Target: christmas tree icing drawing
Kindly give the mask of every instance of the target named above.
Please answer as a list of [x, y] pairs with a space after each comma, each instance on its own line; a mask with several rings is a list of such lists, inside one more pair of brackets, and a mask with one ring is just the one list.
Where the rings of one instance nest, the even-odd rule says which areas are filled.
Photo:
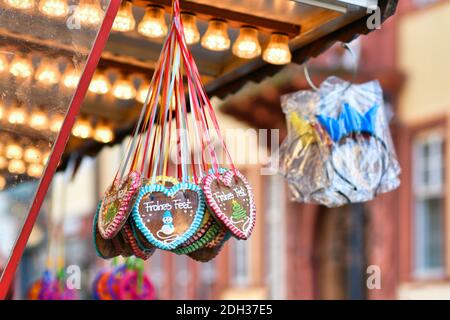
[[109, 206], [105, 216], [105, 219], [106, 223], [110, 223], [113, 220], [117, 213], [118, 209], [117, 204], [114, 202]]
[[243, 206], [236, 201], [237, 200], [232, 200], [232, 213], [231, 218], [234, 224], [235, 223], [236, 223], [244, 221], [246, 218], [247, 220], [247, 214], [246, 210], [242, 207]]

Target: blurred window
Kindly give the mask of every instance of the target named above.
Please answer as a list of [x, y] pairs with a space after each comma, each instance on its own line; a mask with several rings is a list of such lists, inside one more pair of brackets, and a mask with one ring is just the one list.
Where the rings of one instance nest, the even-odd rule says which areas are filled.
[[213, 299], [214, 290], [214, 286], [217, 278], [217, 273], [216, 271], [217, 265], [214, 259], [208, 262], [199, 264], [200, 286], [198, 290], [198, 297], [196, 298], [203, 299]]
[[160, 294], [162, 289], [165, 284], [165, 275], [163, 269], [163, 258], [162, 253], [160, 250], [156, 250], [156, 251], [152, 256], [150, 260], [150, 278], [155, 287], [157, 296], [159, 298], [161, 298]]
[[242, 241], [234, 240], [232, 246], [232, 251], [231, 249], [232, 256], [231, 263], [232, 261], [231, 275], [232, 285], [239, 287], [247, 287], [250, 283], [250, 258], [249, 241]]
[[188, 260], [187, 256], [181, 255], [175, 255], [174, 258], [174, 264], [173, 264], [175, 277], [174, 282], [174, 298], [177, 300], [183, 300], [188, 299], [188, 291], [190, 280], [190, 272], [188, 269]]
[[415, 207], [414, 228], [414, 245], [415, 275], [419, 277], [437, 277], [442, 275], [444, 268], [444, 241], [443, 237], [444, 207], [444, 142], [442, 133], [438, 132], [430, 132], [424, 135], [420, 135], [415, 139], [413, 149], [413, 170]]

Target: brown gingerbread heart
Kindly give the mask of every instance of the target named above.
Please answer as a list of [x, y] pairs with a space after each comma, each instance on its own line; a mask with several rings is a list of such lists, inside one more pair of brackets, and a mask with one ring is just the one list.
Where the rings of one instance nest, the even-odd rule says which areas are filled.
[[203, 189], [208, 206], [213, 214], [225, 225], [236, 238], [245, 240], [250, 236], [255, 224], [256, 216], [256, 209], [253, 194], [250, 185], [244, 176], [237, 170], [229, 170], [224, 173], [218, 174], [210, 173], [203, 180]]
[[107, 190], [102, 200], [102, 204], [100, 210], [98, 220], [98, 228], [101, 235], [104, 239], [111, 239], [117, 235], [125, 223], [129, 216], [136, 193], [141, 184], [142, 179], [140, 173], [132, 171], [120, 181], [117, 179]]

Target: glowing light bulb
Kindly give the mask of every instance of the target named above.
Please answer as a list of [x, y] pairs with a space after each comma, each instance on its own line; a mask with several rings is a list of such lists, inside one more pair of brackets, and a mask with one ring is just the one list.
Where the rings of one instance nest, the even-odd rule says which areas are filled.
[[61, 75], [57, 64], [49, 60], [42, 60], [35, 74], [35, 79], [41, 83], [42, 84], [51, 86], [59, 82]]
[[25, 108], [18, 106], [12, 106], [9, 111], [7, 117], [8, 122], [11, 124], [23, 124], [26, 122], [27, 118], [27, 113], [25, 109]]
[[29, 163], [38, 163], [42, 162], [42, 155], [41, 151], [37, 148], [33, 146], [31, 146], [26, 148], [25, 149], [24, 156], [24, 160]]
[[132, 6], [131, 2], [127, 1], [123, 1], [118, 12], [113, 24], [112, 28], [114, 31], [123, 32], [127, 32], [132, 30], [135, 28], [136, 22], [133, 15], [132, 10]]
[[149, 93], [149, 87], [150, 85], [148, 81], [144, 80], [139, 87], [138, 91], [136, 95], [136, 100], [141, 103], [145, 103], [146, 98]]
[[23, 149], [19, 144], [15, 142], [11, 142], [6, 146], [5, 157], [9, 159], [15, 159], [19, 160], [23, 158], [24, 153]]
[[89, 87], [89, 91], [96, 94], [105, 94], [110, 91], [111, 87], [110, 81], [106, 75], [102, 73], [99, 73], [95, 74], [91, 82]]
[[39, 163], [33, 163], [28, 165], [27, 172], [28, 176], [35, 178], [39, 178], [42, 174], [44, 169], [43, 165]]
[[200, 33], [197, 26], [197, 19], [195, 14], [189, 13], [183, 13], [185, 12], [181, 13], [181, 18], [184, 30], [185, 39], [187, 44], [191, 45], [196, 43], [200, 41]]
[[9, 64], [8, 60], [5, 54], [0, 54], [0, 73], [2, 73], [8, 70]]
[[208, 28], [201, 41], [201, 45], [206, 48], [213, 51], [223, 51], [229, 49], [231, 41], [228, 35], [227, 27], [227, 23], [222, 20], [214, 19], [209, 22]]
[[263, 54], [263, 58], [266, 62], [277, 65], [282, 65], [287, 64], [291, 62], [292, 56], [289, 47], [289, 39], [287, 35], [278, 33], [275, 33], [271, 35], [270, 41], [268, 45]]
[[7, 159], [3, 156], [0, 155], [0, 170], [2, 170], [6, 168], [8, 164], [8, 163]]
[[56, 133], [60, 131], [61, 128], [64, 121], [64, 116], [59, 114], [54, 114], [51, 118], [50, 125], [50, 127], [49, 125], [51, 131]]
[[102, 20], [104, 13], [99, 4], [96, 0], [80, 0], [80, 2], [76, 9], [74, 14], [74, 18], [79, 20], [83, 25], [90, 26], [94, 26], [99, 24]]
[[114, 138], [114, 133], [110, 126], [109, 126], [105, 124], [99, 124], [95, 129], [94, 135], [94, 139], [98, 141], [103, 143], [107, 143], [111, 142]]
[[15, 174], [22, 174], [26, 172], [26, 166], [24, 161], [15, 159], [14, 160], [10, 160], [8, 166], [8, 171]]
[[90, 138], [92, 135], [92, 127], [89, 121], [85, 119], [79, 119], [75, 124], [72, 131], [72, 134], [77, 137], [84, 139]]
[[3, 190], [6, 186], [7, 182], [5, 177], [2, 175], [0, 175], [0, 190]]
[[65, 71], [62, 77], [62, 81], [65, 87], [72, 89], [76, 88], [78, 85], [80, 78], [80, 72], [75, 69], [75, 68], [71, 66], [67, 66]]
[[66, 0], [41, 0], [39, 3], [39, 11], [46, 15], [50, 17], [65, 17], [68, 13], [69, 9], [68, 4]]
[[256, 28], [252, 27], [243, 27], [240, 29], [240, 33], [233, 46], [232, 49], [233, 54], [240, 58], [247, 59], [252, 59], [258, 57], [261, 53], [261, 46], [258, 39], [258, 32]]
[[138, 26], [138, 32], [143, 35], [150, 38], [158, 38], [162, 37], [166, 35], [168, 31], [168, 27], [167, 27], [164, 15], [164, 9], [158, 6], [151, 6], [146, 9], [145, 14], [142, 20]]
[[33, 72], [33, 67], [31, 61], [30, 61], [25, 57], [17, 55], [14, 58], [11, 62], [9, 72], [16, 77], [21, 78], [30, 78]]
[[11, 7], [21, 10], [26, 10], [30, 9], [34, 7], [34, 0], [6, 0], [5, 2]]
[[122, 77], [121, 77], [116, 80], [112, 89], [113, 96], [119, 99], [127, 100], [132, 99], [136, 97], [136, 90], [131, 80], [132, 79], [126, 79]]
[[30, 119], [30, 126], [35, 129], [38, 130], [46, 130], [48, 127], [48, 119], [46, 114], [43, 110], [39, 109], [35, 109], [32, 113]]

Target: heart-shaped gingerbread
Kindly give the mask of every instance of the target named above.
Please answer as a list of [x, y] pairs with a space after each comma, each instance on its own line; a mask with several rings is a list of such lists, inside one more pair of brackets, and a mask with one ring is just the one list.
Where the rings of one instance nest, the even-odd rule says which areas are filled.
[[236, 238], [245, 240], [249, 238], [255, 224], [256, 216], [256, 209], [252, 190], [246, 178], [237, 170], [230, 170], [219, 175], [212, 173], [205, 176], [203, 180], [203, 189], [205, 196], [206, 202], [210, 209], [217, 219], [224, 223], [229, 230]]
[[192, 236], [199, 228], [204, 215], [206, 206], [203, 193], [200, 187], [194, 184], [182, 182], [170, 188], [157, 184], [146, 185], [141, 187], [132, 211], [132, 218], [137, 228], [149, 243], [158, 248], [165, 250], [172, 250], [176, 248]]
[[121, 255], [122, 249], [116, 237], [112, 239], [105, 239], [99, 234], [97, 219], [98, 221], [99, 211], [101, 207], [101, 202], [100, 202], [97, 209], [94, 217], [93, 228], [93, 243], [97, 256], [104, 259], [108, 259]]
[[107, 190], [103, 198], [98, 219], [98, 228], [101, 235], [104, 239], [111, 239], [116, 236], [123, 226], [128, 218], [130, 214], [133, 200], [141, 183], [142, 179], [140, 173], [132, 171], [121, 180], [117, 179]]

